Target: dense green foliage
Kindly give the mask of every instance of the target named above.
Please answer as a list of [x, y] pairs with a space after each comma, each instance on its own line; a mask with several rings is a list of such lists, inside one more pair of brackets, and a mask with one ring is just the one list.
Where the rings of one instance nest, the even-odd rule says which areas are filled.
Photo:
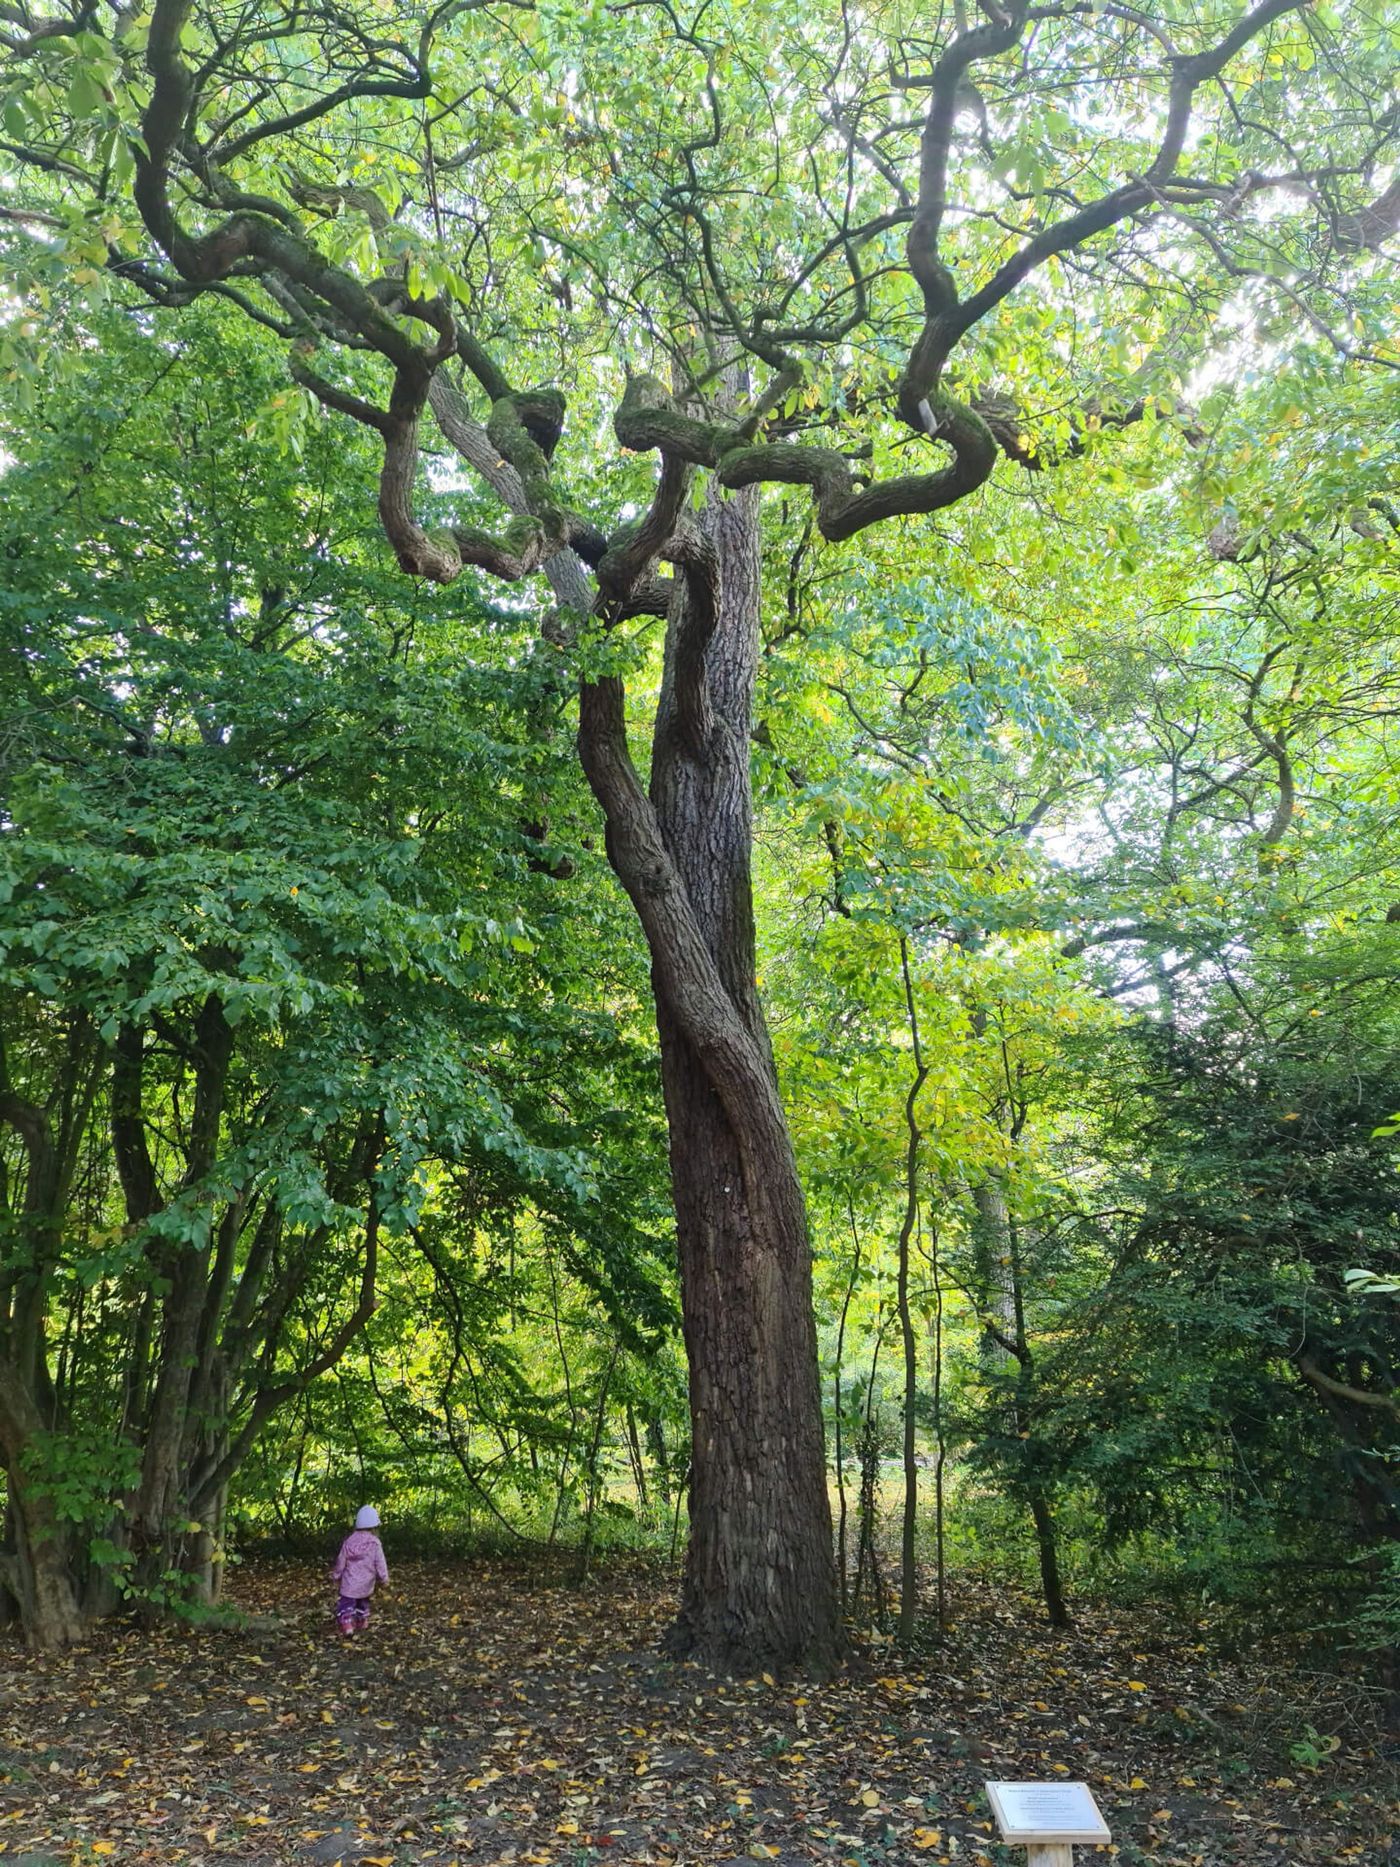
[[[649, 1056], [636, 1036], [636, 965], [579, 831], [578, 782], [565, 755], [558, 674], [521, 645], [511, 617], [466, 604], [418, 617], [364, 555], [344, 482], [331, 494], [325, 446], [258, 472], [256, 353], [224, 390], [209, 388], [206, 345], [228, 357], [237, 329], [187, 330], [180, 352], [115, 321], [77, 399], [55, 397], [39, 444], [5, 476], [7, 716], [3, 912], [6, 1096], [50, 1130], [53, 1171], [45, 1188], [7, 1151], [6, 1277], [14, 1302], [10, 1355], [38, 1355], [53, 1414], [26, 1459], [91, 1558], [160, 1594], [191, 1557], [178, 1523], [153, 1557], [124, 1519], [151, 1480], [170, 1383], [194, 1373], [181, 1407], [184, 1517], [221, 1522], [223, 1490], [257, 1430], [332, 1367], [373, 1313], [379, 1343], [411, 1340], [423, 1311], [433, 1344], [414, 1365], [450, 1424], [483, 1347], [498, 1408], [551, 1422], [560, 1396], [537, 1388], [507, 1344], [506, 1317], [538, 1302], [541, 1254], [572, 1291], [571, 1331], [612, 1318], [628, 1358], [645, 1358], [673, 1323]], [[190, 1298], [196, 1370], [180, 1369], [183, 1303]], [[516, 1232], [528, 1241], [530, 1277], [507, 1268]]]

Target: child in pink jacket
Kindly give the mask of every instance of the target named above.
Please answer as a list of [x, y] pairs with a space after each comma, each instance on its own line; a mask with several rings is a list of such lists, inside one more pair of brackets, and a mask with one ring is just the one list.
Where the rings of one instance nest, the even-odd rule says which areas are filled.
[[370, 1616], [370, 1599], [378, 1582], [387, 1584], [389, 1577], [382, 1546], [375, 1532], [380, 1525], [380, 1515], [373, 1506], [364, 1506], [357, 1512], [354, 1529], [344, 1540], [329, 1576], [339, 1587], [336, 1616], [340, 1634], [348, 1637], [367, 1628]]

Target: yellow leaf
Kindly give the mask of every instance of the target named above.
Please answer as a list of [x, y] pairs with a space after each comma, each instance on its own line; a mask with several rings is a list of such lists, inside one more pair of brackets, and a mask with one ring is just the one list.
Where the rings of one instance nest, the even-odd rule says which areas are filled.
[[880, 1797], [878, 1792], [872, 1788], [864, 1790], [860, 1799], [864, 1806], [872, 1808], [879, 1806]]
[[1141, 1692], [1146, 1689], [1145, 1682], [1134, 1680], [1130, 1680], [1128, 1683], [1129, 1690], [1135, 1692]]
[[924, 1827], [916, 1827], [911, 1838], [915, 1848], [922, 1850], [930, 1849], [939, 1845], [941, 1841], [941, 1831]]
[[98, 1855], [108, 1855], [115, 1853], [115, 1844], [108, 1841], [100, 1841], [92, 1843], [92, 1851]]
[[1147, 1782], [1139, 1776], [1135, 1776], [1131, 1781], [1129, 1787], [1133, 1790], [1138, 1790], [1148, 1788]]
[[579, 1833], [579, 1824], [574, 1821], [567, 1821], [558, 1824], [556, 1832], [562, 1835], [570, 1836]]

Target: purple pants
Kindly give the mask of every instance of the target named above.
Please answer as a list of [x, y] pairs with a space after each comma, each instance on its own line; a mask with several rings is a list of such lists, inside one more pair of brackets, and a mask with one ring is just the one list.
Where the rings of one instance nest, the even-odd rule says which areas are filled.
[[370, 1599], [350, 1597], [342, 1594], [338, 1598], [336, 1616], [341, 1633], [359, 1632], [367, 1628], [370, 1617]]

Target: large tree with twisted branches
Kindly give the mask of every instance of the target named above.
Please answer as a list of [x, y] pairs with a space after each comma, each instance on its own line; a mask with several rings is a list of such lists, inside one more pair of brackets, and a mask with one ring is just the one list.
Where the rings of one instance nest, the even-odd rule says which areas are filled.
[[[1172, 418], [1192, 368], [1227, 370], [1261, 355], [1283, 369], [1291, 349], [1389, 360], [1355, 316], [1400, 213], [1392, 29], [1365, 5], [1176, 0], [1147, 9], [1107, 0], [825, 4], [796, 18], [779, 0], [589, 0], [449, 0], [412, 21], [379, 0], [156, 0], [147, 14], [81, 0], [69, 15], [0, 0], [11, 74], [1, 145], [10, 175], [0, 208], [21, 293], [54, 275], [173, 307], [216, 294], [279, 335], [304, 396], [382, 438], [379, 517], [403, 572], [444, 585], [470, 571], [537, 590], [541, 633], [579, 665], [579, 755], [605, 820], [608, 853], [650, 947], [667, 1106], [694, 1424], [690, 1552], [674, 1647], [726, 1665], [831, 1664], [840, 1653], [803, 1202], [754, 977], [749, 759], [764, 554], [763, 488], [781, 487], [785, 550], [836, 546], [879, 524], [903, 526], [900, 549], [924, 562], [958, 546], [955, 509], [998, 470], [1039, 471], [1131, 420]], [[642, 776], [625, 686], [654, 619], [662, 623], [661, 673]], [[456, 461], [458, 493], [421, 471], [423, 450]]]

